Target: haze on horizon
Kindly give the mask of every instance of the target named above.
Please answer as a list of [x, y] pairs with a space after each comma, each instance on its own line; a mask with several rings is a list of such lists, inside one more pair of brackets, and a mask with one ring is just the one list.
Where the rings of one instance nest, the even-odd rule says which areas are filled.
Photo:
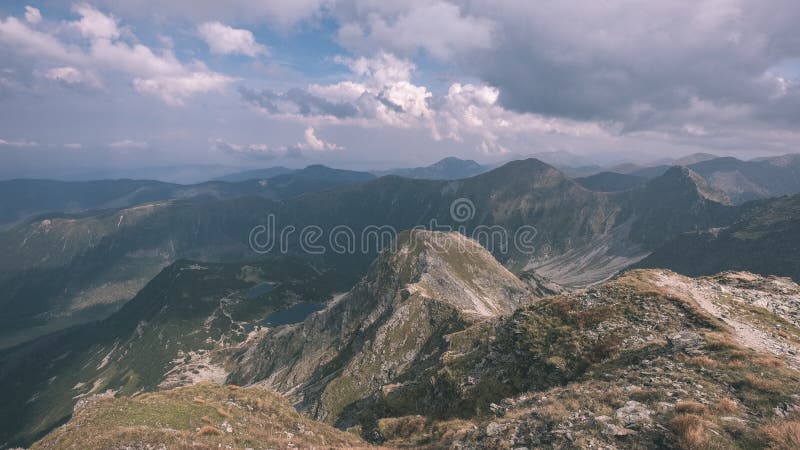
[[800, 108], [800, 3], [788, 0], [728, 0], [627, 2], [490, 0], [378, 2], [368, 0], [236, 1], [152, 1], [25, 2], [2, 0], [0, 8], [0, 177], [60, 177], [77, 173], [108, 174], [115, 170], [159, 166], [217, 165], [227, 167], [303, 166], [317, 163], [356, 170], [426, 165], [449, 155], [490, 164], [541, 153], [562, 152], [582, 163], [644, 162], [702, 152], [745, 158], [798, 152]]

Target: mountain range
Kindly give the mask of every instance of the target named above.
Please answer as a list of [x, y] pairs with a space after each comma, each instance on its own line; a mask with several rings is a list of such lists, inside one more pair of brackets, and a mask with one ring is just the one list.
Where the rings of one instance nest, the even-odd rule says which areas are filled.
[[[0, 374], [5, 387], [1, 407], [4, 438], [10, 443], [31, 443], [72, 414], [72, 419], [43, 438], [35, 448], [60, 448], [82, 436], [95, 447], [179, 442], [212, 445], [233, 439], [241, 445], [259, 435], [255, 424], [264, 423], [264, 410], [280, 415], [269, 427], [304, 426], [285, 438], [297, 446], [318, 433], [330, 436], [332, 446], [353, 446], [365, 441], [390, 446], [468, 447], [495, 448], [503, 445], [553, 447], [585, 446], [702, 448], [716, 442], [727, 448], [763, 447], [785, 436], [796, 404], [800, 326], [796, 312], [800, 286], [787, 279], [734, 272], [692, 279], [664, 270], [635, 270], [588, 289], [540, 297], [475, 242], [455, 233], [416, 231], [400, 234], [397, 245], [377, 258], [362, 279], [345, 294], [331, 296], [322, 310], [297, 320], [270, 326], [261, 325], [282, 301], [321, 300], [337, 290], [335, 273], [318, 273], [299, 260], [260, 265], [223, 265], [181, 261], [166, 269], [122, 309], [103, 322], [83, 326], [0, 353]], [[238, 386], [255, 384], [284, 394], [303, 415], [354, 433], [349, 436], [294, 414], [272, 394]], [[133, 425], [136, 433], [122, 432]]]
[[[605, 173], [574, 179], [537, 159], [514, 161], [474, 176], [450, 180], [436, 171], [417, 177], [345, 171], [316, 166], [248, 181], [216, 181], [190, 186], [133, 180], [69, 183], [29, 180], [6, 181], [9, 223], [0, 240], [0, 446], [78, 447], [80, 430], [91, 434], [91, 447], [148, 446], [291, 445], [467, 447], [662, 447], [707, 448], [715, 441], [725, 448], [762, 448], [791, 433], [800, 377], [800, 259], [800, 194], [749, 200], [718, 174], [734, 171], [771, 189], [790, 191], [797, 157], [744, 162], [700, 154], [651, 176]], [[252, 440], [270, 419], [273, 434]], [[284, 236], [272, 246], [253, 239]], [[279, 398], [288, 398], [301, 417]]]

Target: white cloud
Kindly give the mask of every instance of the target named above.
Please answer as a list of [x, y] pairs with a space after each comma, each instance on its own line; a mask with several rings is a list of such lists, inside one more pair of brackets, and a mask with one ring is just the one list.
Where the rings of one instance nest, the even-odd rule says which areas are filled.
[[[235, 79], [213, 71], [198, 62], [188, 65], [179, 61], [169, 48], [157, 52], [142, 44], [124, 42], [116, 17], [104, 14], [88, 4], [82, 3], [74, 6], [73, 10], [81, 16], [80, 20], [69, 22], [69, 26], [79, 30], [82, 37], [88, 41], [87, 50], [62, 43], [56, 36], [32, 29], [12, 16], [0, 21], [0, 42], [6, 44], [9, 49], [35, 58], [36, 62], [52, 66], [45, 73], [45, 78], [58, 81], [67, 85], [85, 84], [97, 88], [103, 87], [97, 71], [112, 71], [130, 76], [132, 84], [137, 92], [156, 97], [171, 105], [179, 106], [195, 95], [222, 90]], [[130, 32], [124, 34], [133, 38]]]
[[245, 29], [236, 29], [218, 22], [207, 22], [198, 26], [198, 32], [208, 45], [212, 53], [219, 54], [240, 54], [252, 57], [268, 53], [267, 47], [256, 42], [252, 32]]
[[65, 148], [72, 149], [82, 149], [83, 147], [84, 146], [80, 143], [67, 143], [63, 145]]
[[44, 77], [47, 79], [59, 82], [65, 85], [85, 85], [94, 88], [99, 89], [103, 87], [101, 80], [93, 73], [89, 71], [83, 71], [71, 66], [64, 66], [50, 69], [44, 72]]
[[208, 72], [196, 72], [185, 75], [171, 76], [161, 76], [150, 78], [136, 78], [133, 82], [136, 90], [162, 99], [166, 103], [175, 106], [182, 106], [186, 99], [199, 93], [218, 92], [222, 91], [233, 79], [220, 74]]
[[0, 146], [7, 147], [33, 147], [38, 145], [35, 141], [20, 140], [16, 140], [8, 141], [0, 138]]
[[341, 147], [333, 143], [326, 142], [316, 136], [315, 131], [313, 127], [307, 127], [304, 132], [305, 142], [297, 145], [302, 149], [307, 149], [315, 151], [324, 151], [341, 150]]
[[29, 56], [62, 62], [71, 62], [78, 63], [83, 62], [85, 58], [80, 49], [66, 45], [53, 36], [33, 29], [13, 16], [9, 16], [4, 20], [0, 19], [0, 41], [10, 50]]
[[128, 139], [116, 141], [109, 144], [110, 148], [121, 149], [145, 149], [149, 147], [148, 143], [144, 141], [136, 141]]
[[114, 39], [120, 37], [120, 32], [118, 27], [116, 18], [102, 13], [90, 5], [85, 3], [81, 3], [73, 6], [73, 11], [77, 12], [81, 17], [80, 21], [72, 22], [72, 25], [78, 29], [83, 37], [93, 39]]
[[261, 143], [249, 144], [236, 144], [228, 142], [222, 139], [214, 139], [210, 141], [212, 148], [222, 152], [239, 158], [257, 160], [267, 160], [282, 157], [300, 157], [300, 151], [297, 147], [279, 146], [273, 146]]
[[[476, 142], [475, 150], [493, 155], [509, 153], [507, 141], [538, 134], [599, 137], [608, 135], [608, 131], [598, 124], [547, 117], [535, 114], [511, 112], [499, 104], [499, 90], [488, 85], [452, 83], [445, 95], [435, 95], [425, 86], [413, 83], [411, 79], [416, 67], [409, 61], [384, 53], [371, 58], [337, 59], [351, 69], [354, 79], [326, 85], [312, 84], [307, 91], [277, 94], [266, 91], [261, 94], [247, 90], [242, 91], [243, 98], [268, 114], [283, 115], [314, 123], [354, 124], [359, 126], [405, 128], [414, 128], [427, 131], [434, 140], [467, 141]], [[324, 149], [323, 143], [317, 141], [312, 127], [306, 130], [306, 142], [298, 145], [308, 149]]]
[[26, 21], [34, 25], [39, 23], [42, 19], [41, 15], [40, 10], [34, 7], [26, 5], [25, 8], [25, 17]]

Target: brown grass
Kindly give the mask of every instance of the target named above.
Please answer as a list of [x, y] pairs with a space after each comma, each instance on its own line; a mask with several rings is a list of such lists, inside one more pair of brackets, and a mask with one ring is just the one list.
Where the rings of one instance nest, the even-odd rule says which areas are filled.
[[212, 424], [213, 422], [209, 417], [205, 416], [204, 415], [201, 419], [202, 422], [206, 424]]
[[780, 392], [782, 387], [782, 383], [776, 380], [770, 380], [751, 374], [746, 374], [743, 379], [742, 382], [744, 385], [755, 389], [767, 392], [775, 393]]
[[765, 356], [763, 357], [759, 357], [752, 359], [752, 364], [775, 368], [784, 367], [785, 363], [779, 359], [769, 356]]
[[678, 414], [691, 414], [701, 416], [705, 414], [707, 409], [706, 406], [698, 402], [692, 401], [684, 401], [676, 403], [674, 410]]
[[686, 358], [686, 361], [692, 364], [702, 367], [706, 369], [714, 369], [718, 368], [721, 364], [720, 362], [709, 357], [704, 355], [698, 356]]
[[800, 449], [800, 421], [786, 421], [765, 426], [761, 428], [761, 432], [764, 436], [765, 440], [769, 443], [769, 448], [773, 450], [795, 450]]
[[216, 412], [221, 416], [226, 418], [230, 418], [232, 417], [231, 414], [226, 411], [221, 407], [217, 407], [219, 408], [216, 408]]
[[704, 450], [710, 447], [710, 442], [706, 435], [706, 428], [702, 417], [694, 414], [681, 414], [674, 417], [670, 422], [670, 427], [675, 434], [679, 448], [687, 450]]
[[223, 432], [220, 430], [212, 426], [208, 425], [206, 425], [201, 428], [198, 432], [200, 436], [222, 436]]
[[728, 398], [721, 398], [714, 406], [714, 411], [721, 414], [731, 414], [737, 412], [739, 408], [738, 402]]
[[235, 385], [231, 384], [232, 385], [227, 385], [227, 387], [229, 390], [236, 391], [240, 389], [240, 386]]

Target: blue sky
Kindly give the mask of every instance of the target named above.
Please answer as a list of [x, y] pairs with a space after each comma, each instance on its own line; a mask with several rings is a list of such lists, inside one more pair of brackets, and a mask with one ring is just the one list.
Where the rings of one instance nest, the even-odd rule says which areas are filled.
[[800, 3], [786, 0], [746, 1], [742, 0], [654, 1], [632, 7], [629, 1], [419, 0], [388, 2], [372, 0], [216, 1], [212, 0], [44, 2], [0, 1], [0, 178], [35, 176], [66, 177], [81, 173], [158, 166], [214, 165], [228, 167], [302, 166], [315, 163], [358, 169], [421, 165], [452, 155], [488, 163], [551, 152], [570, 154], [576, 163], [653, 160], [701, 151], [745, 157], [797, 152], [800, 112]]

